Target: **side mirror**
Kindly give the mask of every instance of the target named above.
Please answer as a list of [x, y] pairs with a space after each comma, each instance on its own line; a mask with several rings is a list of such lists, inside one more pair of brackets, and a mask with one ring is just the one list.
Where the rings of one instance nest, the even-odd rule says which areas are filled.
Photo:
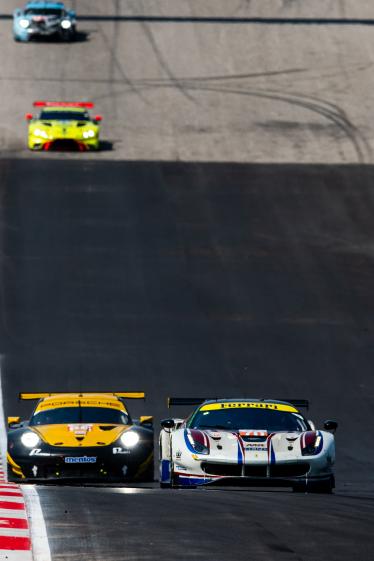
[[334, 433], [337, 430], [338, 424], [336, 421], [330, 420], [326, 420], [323, 425], [325, 430], [330, 431]]
[[11, 427], [20, 423], [21, 419], [20, 417], [9, 417], [7, 418], [8, 426]]
[[175, 423], [174, 419], [165, 419], [161, 421], [161, 424], [162, 428], [167, 429], [171, 429], [175, 427]]
[[139, 420], [141, 425], [151, 427], [153, 427], [153, 416], [140, 416]]
[[29, 121], [33, 119], [33, 114], [29, 113], [28, 112], [25, 116], [25, 118], [28, 122]]
[[102, 116], [101, 115], [97, 115], [94, 117], [94, 121], [99, 122], [103, 121], [102, 120]]

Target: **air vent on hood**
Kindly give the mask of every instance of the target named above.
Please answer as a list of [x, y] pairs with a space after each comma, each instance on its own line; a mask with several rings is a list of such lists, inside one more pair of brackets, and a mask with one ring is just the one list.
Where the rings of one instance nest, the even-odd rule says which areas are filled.
[[107, 425], [102, 425], [104, 426], [99, 426], [99, 429], [103, 431], [107, 431], [115, 429], [117, 427], [114, 425], [109, 426]]

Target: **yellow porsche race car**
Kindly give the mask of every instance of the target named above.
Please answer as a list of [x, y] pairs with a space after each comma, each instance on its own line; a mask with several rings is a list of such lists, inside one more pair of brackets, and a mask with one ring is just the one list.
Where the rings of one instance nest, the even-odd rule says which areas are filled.
[[132, 420], [123, 399], [144, 399], [144, 392], [132, 392], [100, 393], [86, 392], [84, 393], [51, 393], [20, 394], [20, 400], [39, 400], [29, 421], [21, 421], [19, 417], [9, 417], [8, 448], [7, 458], [9, 480], [16, 481], [33, 482], [50, 480], [55, 481], [148, 481], [153, 480], [154, 473], [153, 458], [153, 417], [141, 417], [136, 421]]
[[97, 115], [92, 119], [87, 110], [94, 107], [94, 104], [90, 102], [67, 102], [45, 101], [37, 101], [32, 105], [41, 109], [39, 114], [36, 118], [30, 113], [26, 113], [26, 119], [29, 123], [28, 128], [28, 148], [31, 150], [49, 150], [66, 149], [83, 151], [92, 150], [98, 150], [100, 145], [99, 139], [101, 116]]

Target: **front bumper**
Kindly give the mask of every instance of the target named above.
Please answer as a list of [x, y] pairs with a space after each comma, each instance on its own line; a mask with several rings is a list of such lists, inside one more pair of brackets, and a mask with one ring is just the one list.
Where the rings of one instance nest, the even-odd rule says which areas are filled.
[[148, 480], [153, 477], [153, 450], [151, 446], [147, 445], [138, 450], [125, 453], [113, 453], [114, 446], [87, 448], [65, 448], [57, 452], [44, 450], [35, 455], [13, 456], [8, 453], [8, 476], [10, 480], [17, 481], [21, 480], [25, 482], [50, 481], [77, 481], [81, 482], [88, 481], [135, 481]]
[[82, 151], [99, 150], [99, 138], [97, 137], [90, 139], [79, 139], [63, 137], [63, 138], [46, 139], [39, 137], [33, 136], [29, 137], [28, 146], [30, 150], [41, 151]]
[[25, 29], [19, 26], [15, 26], [13, 32], [15, 38], [22, 41], [27, 41], [33, 38], [39, 38], [60, 37], [60, 38], [73, 35], [73, 28], [65, 30], [60, 26], [60, 24], [48, 27], [40, 25], [32, 24], [31, 26]]
[[187, 466], [175, 466], [173, 477], [173, 482], [174, 486], [222, 485], [265, 486], [292, 486], [298, 483], [309, 482], [320, 482], [329, 481], [333, 475], [331, 468], [327, 467], [323, 470], [315, 470], [313, 466], [313, 462], [306, 459], [302, 461], [286, 462], [279, 462], [271, 464], [266, 464], [257, 462], [244, 464], [202, 461], [198, 470], [189, 470]]

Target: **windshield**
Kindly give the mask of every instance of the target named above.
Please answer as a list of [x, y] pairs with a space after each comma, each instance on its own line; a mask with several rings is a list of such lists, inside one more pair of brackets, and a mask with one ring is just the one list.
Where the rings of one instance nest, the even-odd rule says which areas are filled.
[[25, 10], [24, 14], [27, 15], [34, 15], [51, 16], [51, 15], [59, 17], [62, 16], [62, 10], [57, 8], [30, 8]]
[[228, 409], [205, 411], [198, 410], [186, 424], [190, 428], [237, 430], [243, 429], [266, 430], [269, 432], [288, 431], [295, 431], [300, 432], [308, 429], [306, 421], [300, 414], [268, 409], [246, 408], [231, 408]]
[[39, 118], [42, 120], [46, 120], [69, 121], [86, 121], [90, 120], [89, 116], [87, 112], [69, 111], [57, 111], [43, 110], [41, 113]]
[[30, 426], [55, 424], [76, 423], [98, 423], [121, 424], [125, 425], [129, 424], [129, 417], [125, 412], [114, 409], [101, 407], [62, 407], [38, 412], [33, 415], [30, 422]]

